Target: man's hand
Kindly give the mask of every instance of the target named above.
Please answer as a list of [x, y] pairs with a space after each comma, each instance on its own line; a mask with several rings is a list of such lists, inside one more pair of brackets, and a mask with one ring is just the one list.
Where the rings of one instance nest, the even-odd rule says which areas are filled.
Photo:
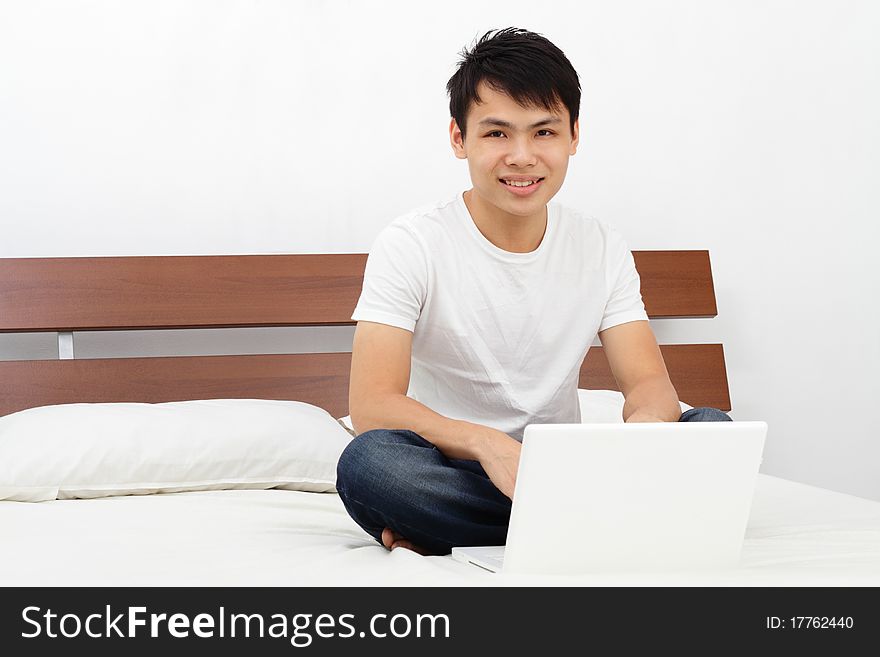
[[492, 482], [502, 493], [512, 500], [513, 498], [520, 456], [522, 446], [520, 442], [500, 431], [485, 426], [475, 425], [479, 427], [481, 433], [474, 438], [477, 446], [477, 459]]

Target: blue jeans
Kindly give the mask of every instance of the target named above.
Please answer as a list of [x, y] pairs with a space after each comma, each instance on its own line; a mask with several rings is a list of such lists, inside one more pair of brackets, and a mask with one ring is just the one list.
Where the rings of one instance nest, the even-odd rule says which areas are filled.
[[[347, 511], [359, 526], [381, 543], [382, 530], [387, 527], [419, 546], [437, 554], [448, 554], [453, 546], [484, 545], [501, 545], [505, 543], [512, 501], [498, 490], [477, 461], [446, 458], [433, 444], [410, 430], [375, 429], [361, 434], [354, 438], [342, 453], [337, 466], [337, 490]], [[730, 421], [730, 416], [714, 408], [694, 408], [682, 414], [679, 421]]]

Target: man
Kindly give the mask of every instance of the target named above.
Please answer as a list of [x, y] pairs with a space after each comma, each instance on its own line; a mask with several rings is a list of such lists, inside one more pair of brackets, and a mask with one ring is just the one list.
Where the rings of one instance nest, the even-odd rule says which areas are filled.
[[625, 400], [624, 421], [730, 420], [716, 409], [698, 409], [683, 416], [642, 303], [639, 278], [624, 240], [610, 227], [550, 201], [563, 184], [569, 160], [578, 147], [580, 88], [577, 74], [564, 54], [543, 36], [512, 28], [485, 34], [463, 58], [447, 86], [451, 109], [450, 138], [455, 157], [467, 160], [473, 187], [455, 198], [398, 218], [379, 234], [367, 261], [362, 293], [352, 318], [358, 322], [354, 338], [349, 401], [356, 436], [339, 459], [337, 488], [352, 518], [386, 548], [405, 547], [424, 553], [445, 554], [458, 545], [497, 545], [505, 542], [524, 428], [529, 423], [576, 423], [580, 421], [577, 388], [580, 366], [597, 333]]

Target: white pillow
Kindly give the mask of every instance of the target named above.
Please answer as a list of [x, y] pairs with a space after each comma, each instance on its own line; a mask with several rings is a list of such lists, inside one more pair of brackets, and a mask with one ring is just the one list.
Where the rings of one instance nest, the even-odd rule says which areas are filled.
[[56, 405], [33, 408], [0, 417], [0, 500], [35, 501], [203, 490], [276, 488], [318, 492], [335, 492], [337, 460], [351, 437], [326, 410], [299, 401], [232, 399], [156, 403], [89, 403]]
[[[580, 406], [582, 423], [623, 423], [623, 410], [625, 399], [621, 392], [609, 390], [594, 390], [578, 389], [578, 394]], [[338, 421], [345, 426], [348, 431], [354, 435], [354, 431], [350, 416], [345, 416]], [[693, 407], [683, 402], [679, 402], [683, 413]]]

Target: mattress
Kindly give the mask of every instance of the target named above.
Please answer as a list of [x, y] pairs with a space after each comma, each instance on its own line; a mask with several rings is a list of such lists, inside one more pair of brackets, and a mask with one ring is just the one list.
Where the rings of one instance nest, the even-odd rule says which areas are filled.
[[113, 497], [84, 500], [60, 500], [38, 503], [0, 502], [0, 582], [5, 586], [347, 586], [802, 586], [880, 586], [880, 503], [760, 474], [757, 482], [739, 568], [718, 572], [627, 573], [556, 576], [493, 574], [444, 556], [422, 556], [403, 548], [390, 552], [375, 542], [349, 518], [336, 494], [273, 490], [228, 490]]

